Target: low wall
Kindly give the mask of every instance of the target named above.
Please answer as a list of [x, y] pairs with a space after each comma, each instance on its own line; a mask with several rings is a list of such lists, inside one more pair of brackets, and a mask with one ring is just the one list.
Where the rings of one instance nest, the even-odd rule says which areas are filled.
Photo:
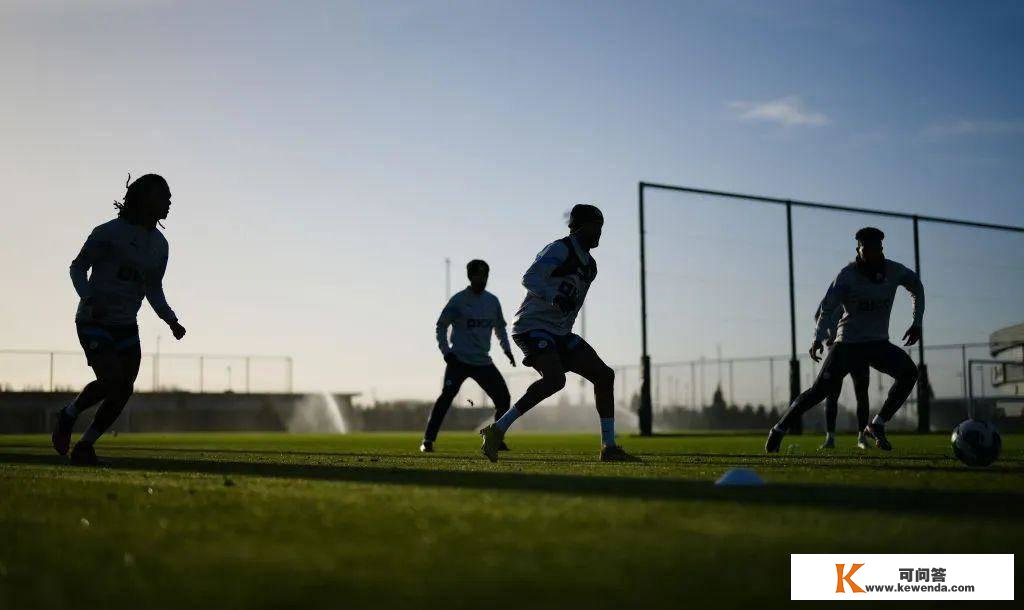
[[[118, 431], [153, 432], [202, 431], [285, 431], [289, 415], [306, 396], [299, 394], [204, 394], [182, 393], [136, 393], [112, 429]], [[56, 411], [73, 400], [76, 394], [56, 392], [2, 392], [0, 396], [0, 433], [37, 433], [51, 431]], [[92, 419], [88, 411], [76, 424], [76, 431], [82, 431]]]

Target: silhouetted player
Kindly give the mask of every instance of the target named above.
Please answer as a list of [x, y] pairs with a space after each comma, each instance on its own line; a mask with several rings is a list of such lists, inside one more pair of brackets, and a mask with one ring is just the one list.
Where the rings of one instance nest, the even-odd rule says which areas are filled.
[[566, 371], [574, 372], [593, 383], [597, 410], [600, 418], [602, 444], [601, 457], [602, 461], [622, 461], [635, 459], [615, 443], [614, 420], [614, 371], [604, 363], [591, 346], [571, 330], [589, 289], [597, 274], [597, 266], [589, 251], [598, 247], [604, 220], [599, 209], [591, 205], [575, 205], [571, 211], [569, 223], [570, 235], [551, 243], [541, 251], [523, 277], [523, 284], [527, 292], [513, 324], [513, 339], [524, 353], [523, 363], [534, 368], [543, 376], [531, 385], [513, 407], [493, 424], [481, 430], [483, 438], [482, 451], [492, 462], [496, 461], [506, 431], [517, 418], [564, 387]]
[[171, 196], [167, 182], [160, 175], [146, 174], [128, 185], [123, 202], [115, 202], [119, 217], [95, 228], [70, 266], [71, 280], [80, 299], [76, 315], [77, 335], [97, 379], [88, 384], [73, 402], [59, 411], [52, 439], [53, 448], [62, 456], [68, 453], [73, 423], [81, 413], [102, 401], [91, 424], [71, 452], [70, 462], [77, 465], [94, 465], [98, 463], [93, 445], [119, 416], [131, 395], [140, 364], [141, 354], [137, 317], [143, 298], [147, 299], [158, 316], [168, 324], [175, 338], [180, 340], [186, 333], [163, 295], [162, 281], [168, 260], [168, 243], [157, 227], [158, 222], [168, 216]]
[[913, 302], [913, 322], [903, 335], [904, 345], [914, 345], [920, 338], [925, 299], [923, 287], [917, 274], [898, 263], [885, 259], [882, 246], [883, 231], [868, 226], [856, 232], [857, 258], [843, 269], [829, 288], [821, 304], [821, 313], [815, 331], [815, 338], [809, 351], [812, 359], [819, 362], [825, 336], [825, 326], [834, 309], [842, 306], [843, 314], [838, 324], [836, 340], [811, 388], [796, 398], [781, 419], [770, 431], [765, 447], [767, 453], [778, 452], [783, 438], [790, 425], [806, 411], [820, 402], [839, 385], [848, 372], [867, 365], [893, 377], [895, 381], [879, 412], [863, 430], [882, 450], [892, 450], [885, 432], [886, 424], [906, 400], [918, 377], [917, 368], [906, 352], [888, 340], [888, 326], [895, 293], [899, 286], [905, 287], [911, 294]]
[[[489, 356], [492, 332], [497, 335], [502, 349], [512, 366], [516, 365], [509, 342], [504, 317], [497, 297], [485, 290], [489, 275], [489, 266], [483, 260], [472, 260], [467, 265], [468, 287], [452, 296], [442, 311], [436, 326], [438, 345], [446, 363], [443, 388], [430, 414], [420, 451], [431, 452], [444, 418], [465, 379], [470, 378], [477, 382], [495, 404], [495, 421], [509, 409], [510, 395], [503, 377]], [[449, 345], [448, 326], [452, 326], [451, 341]]]
[[[865, 364], [850, 370], [849, 374], [853, 382], [857, 406], [858, 434], [857, 446], [861, 449], [866, 449], [868, 445], [864, 430], [868, 423], [869, 411], [869, 367]], [[826, 398], [826, 437], [820, 449], [835, 449], [835, 435], [838, 410], [838, 402], [842, 387], [841, 381]], [[833, 310], [826, 328], [827, 337], [825, 344], [831, 350], [835, 344], [837, 326], [842, 314], [842, 309], [838, 307]], [[819, 322], [822, 315], [820, 305], [814, 321]]]

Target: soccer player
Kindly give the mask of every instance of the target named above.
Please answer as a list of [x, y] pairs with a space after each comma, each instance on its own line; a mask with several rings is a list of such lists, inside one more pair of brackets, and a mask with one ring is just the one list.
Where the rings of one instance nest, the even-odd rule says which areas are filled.
[[[865, 364], [850, 371], [850, 376], [853, 382], [857, 408], [858, 429], [859, 433], [857, 445], [860, 449], [868, 449], [868, 442], [863, 429], [868, 425], [869, 409], [869, 401], [868, 397], [869, 383], [869, 369]], [[841, 383], [833, 388], [826, 398], [826, 437], [820, 448], [825, 449], [835, 449], [835, 434], [838, 411], [838, 401], [842, 387]], [[827, 325], [825, 345], [831, 349], [835, 344], [837, 326], [842, 314], [842, 308], [835, 308]], [[820, 305], [815, 320], [819, 322], [821, 315], [821, 310]]]
[[524, 353], [523, 363], [537, 370], [542, 377], [530, 385], [522, 397], [498, 421], [482, 429], [482, 452], [493, 462], [497, 462], [499, 449], [507, 431], [514, 421], [540, 402], [562, 389], [566, 382], [565, 372], [570, 371], [579, 374], [594, 385], [596, 406], [600, 419], [602, 446], [601, 461], [627, 461], [635, 459], [616, 444], [614, 428], [614, 371], [606, 365], [591, 346], [571, 330], [589, 289], [597, 274], [597, 266], [590, 252], [599, 245], [604, 219], [599, 209], [591, 205], [577, 205], [572, 208], [569, 223], [570, 235], [549, 244], [538, 255], [525, 274], [522, 282], [527, 292], [513, 323], [513, 339]]
[[856, 232], [857, 258], [841, 270], [827, 291], [821, 305], [821, 314], [815, 327], [815, 337], [809, 352], [812, 359], [820, 361], [827, 321], [835, 309], [841, 307], [844, 313], [838, 323], [835, 344], [827, 356], [813, 385], [794, 400], [789, 409], [770, 431], [765, 446], [767, 453], [778, 452], [783, 438], [790, 425], [805, 412], [820, 402], [841, 383], [846, 374], [866, 365], [893, 377], [895, 381], [878, 414], [863, 429], [864, 434], [874, 440], [877, 447], [887, 451], [892, 449], [885, 432], [885, 425], [903, 404], [917, 380], [918, 369], [905, 351], [888, 340], [888, 328], [893, 301], [898, 287], [903, 286], [910, 292], [913, 303], [913, 322], [903, 336], [905, 346], [914, 345], [920, 338], [925, 301], [923, 287], [917, 274], [902, 265], [884, 257], [882, 243], [885, 234], [877, 228], [867, 227]]
[[131, 396], [140, 365], [141, 353], [137, 317], [143, 298], [147, 299], [159, 317], [168, 324], [175, 339], [180, 340], [186, 332], [164, 297], [162, 282], [168, 259], [168, 243], [156, 225], [168, 216], [171, 194], [167, 182], [159, 175], [147, 174], [128, 184], [123, 202], [116, 202], [118, 217], [95, 228], [70, 266], [71, 281], [80, 299], [75, 319], [78, 337], [96, 377], [72, 402], [58, 412], [56, 426], [51, 438], [54, 449], [62, 456], [68, 453], [73, 425], [80, 414], [102, 401], [91, 424], [71, 451], [70, 462], [76, 465], [95, 465], [99, 463], [94, 448], [96, 442], [117, 419]]
[[[489, 276], [489, 266], [484, 260], [471, 260], [467, 265], [468, 287], [452, 296], [442, 311], [436, 325], [436, 334], [439, 348], [446, 363], [443, 389], [434, 406], [429, 417], [420, 450], [425, 453], [433, 452], [433, 446], [445, 416], [465, 379], [472, 378], [488, 394], [495, 406], [495, 421], [509, 409], [510, 393], [501, 374], [489, 356], [492, 331], [497, 336], [503, 351], [513, 368], [516, 364], [512, 353], [500, 304], [496, 296], [485, 290]], [[453, 328], [449, 345], [448, 327]], [[507, 445], [499, 448], [507, 451]]]

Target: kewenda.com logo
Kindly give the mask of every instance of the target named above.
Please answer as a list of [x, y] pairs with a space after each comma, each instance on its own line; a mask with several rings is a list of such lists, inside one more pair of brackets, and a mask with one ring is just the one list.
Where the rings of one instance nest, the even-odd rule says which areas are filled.
[[902, 599], [953, 600], [1013, 600], [1015, 579], [1014, 554], [862, 553], [794, 554], [790, 558], [790, 596], [792, 600], [850, 601]]
[[863, 593], [866, 591], [855, 583], [851, 578], [864, 564], [852, 563], [849, 570], [844, 576], [845, 564], [838, 564], [837, 562], [836, 567], [837, 578], [836, 593], [846, 593], [845, 585], [849, 585], [851, 593]]
[[[853, 575], [866, 564], [862, 563], [852, 563], [847, 571], [845, 563], [836, 563], [836, 593], [847, 593], [847, 586], [850, 593], [893, 592], [902, 593], [906, 592], [917, 593], [975, 592], [974, 585], [945, 585], [945, 568], [934, 568], [930, 571], [923, 568], [915, 571], [907, 568], [900, 569], [900, 580], [907, 580], [913, 583], [915, 572], [919, 582], [915, 584], [905, 584], [901, 583], [884, 585], [870, 584], [862, 587], [852, 580]], [[922, 580], [926, 582], [933, 580], [930, 584], [919, 584]]]

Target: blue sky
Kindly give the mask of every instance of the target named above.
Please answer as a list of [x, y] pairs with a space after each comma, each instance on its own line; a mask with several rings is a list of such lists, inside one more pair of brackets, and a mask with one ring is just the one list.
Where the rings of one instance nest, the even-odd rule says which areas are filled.
[[[610, 363], [639, 361], [636, 182], [653, 180], [1024, 225], [1020, 168], [1024, 155], [1024, 7], [1014, 2], [524, 2], [165, 2], [18, 0], [0, 6], [0, 75], [6, 87], [0, 107], [0, 178], [7, 188], [6, 220], [0, 228], [0, 269], [11, 289], [0, 302], [0, 336], [8, 347], [74, 349], [74, 296], [65, 269], [91, 227], [109, 218], [128, 172], [158, 171], [168, 178], [175, 198], [166, 233], [172, 247], [166, 292], [191, 334], [177, 346], [148, 309], [140, 319], [145, 350], [163, 333], [162, 350], [293, 354], [298, 388], [370, 391], [379, 397], [430, 396], [438, 387], [441, 368], [431, 328], [444, 301], [443, 258], [452, 258], [457, 287], [462, 263], [477, 256], [492, 262], [492, 286], [510, 320], [522, 295], [517, 280], [538, 249], [564, 233], [562, 215], [576, 201], [603, 207], [608, 223], [598, 258], [601, 272], [588, 304], [588, 336]], [[784, 266], [776, 245], [786, 234], [776, 211], [717, 205], [660, 194], [651, 198], [652, 271], [664, 280], [652, 287], [655, 358], [678, 359], [723, 353], [743, 356], [788, 351]], [[991, 328], [1019, 321], [1022, 238], [927, 227], [922, 236], [932, 342], [983, 340]], [[797, 214], [799, 347], [809, 340], [811, 315], [832, 274], [852, 256], [852, 232], [871, 218]], [[912, 264], [908, 226], [886, 227], [891, 257]], [[898, 301], [893, 332], [909, 318], [909, 302]]]

